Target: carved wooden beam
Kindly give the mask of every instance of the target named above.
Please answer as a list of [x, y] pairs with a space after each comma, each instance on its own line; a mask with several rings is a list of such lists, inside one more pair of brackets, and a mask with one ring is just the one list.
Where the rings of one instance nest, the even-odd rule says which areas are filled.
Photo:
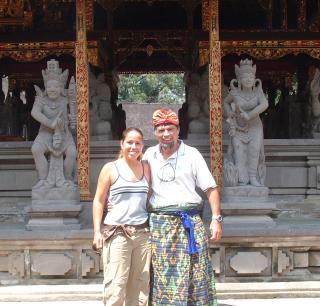
[[[75, 41], [67, 41], [45, 42], [39, 42], [24, 42], [14, 43], [16, 42], [8, 43], [0, 43], [0, 58], [8, 57], [13, 59], [19, 62], [27, 62], [38, 61], [43, 59], [49, 56], [57, 56], [65, 54], [68, 54], [76, 58], [75, 51]], [[98, 65], [98, 41], [87, 41], [88, 62], [94, 65]]]
[[[128, 56], [135, 52], [143, 51], [148, 54], [149, 51], [153, 52], [158, 51], [165, 51], [176, 59], [179, 64], [183, 67], [186, 67], [186, 63], [185, 56], [188, 51], [190, 35], [188, 31], [114, 31], [107, 36], [111, 42], [114, 54], [114, 65], [118, 66], [125, 61]], [[144, 44], [145, 41], [150, 41], [149, 46]], [[155, 44], [151, 44], [153, 40]]]
[[218, 185], [222, 187], [223, 169], [222, 135], [222, 105], [221, 96], [221, 51], [219, 37], [219, 0], [210, 0], [210, 50], [209, 73], [209, 87], [210, 109], [210, 149], [211, 167], [211, 171]]
[[78, 184], [80, 188], [80, 196], [82, 200], [86, 200], [91, 199], [90, 186], [90, 145], [89, 122], [89, 69], [87, 56], [86, 21], [86, 0], [76, 0], [76, 13], [77, 39], [75, 48], [76, 58], [76, 73], [77, 95], [77, 141], [78, 163]]
[[274, 40], [262, 41], [221, 41], [222, 52], [222, 56], [229, 54], [235, 54], [239, 55], [244, 54], [248, 54], [257, 59], [265, 60], [268, 59], [277, 59], [289, 54], [293, 54], [296, 55], [300, 53], [304, 53], [309, 55], [314, 58], [320, 59], [320, 40]]

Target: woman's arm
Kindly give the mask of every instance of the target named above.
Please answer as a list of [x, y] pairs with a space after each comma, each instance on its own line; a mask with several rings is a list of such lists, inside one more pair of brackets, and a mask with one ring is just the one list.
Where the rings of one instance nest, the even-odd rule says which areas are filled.
[[112, 163], [107, 163], [102, 169], [99, 176], [95, 196], [93, 202], [93, 206], [92, 210], [93, 216], [93, 227], [94, 231], [93, 248], [97, 250], [101, 250], [103, 243], [101, 231], [100, 225], [101, 227], [103, 213], [106, 199], [111, 184], [112, 170]]

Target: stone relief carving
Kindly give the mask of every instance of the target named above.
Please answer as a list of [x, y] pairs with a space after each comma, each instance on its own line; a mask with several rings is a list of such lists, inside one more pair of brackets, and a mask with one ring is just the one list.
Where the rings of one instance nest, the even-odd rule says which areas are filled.
[[209, 120], [209, 91], [208, 66], [205, 71], [201, 75], [197, 73], [191, 73], [187, 81], [187, 93], [188, 113], [188, 117], [190, 121], [188, 129], [188, 138], [192, 139], [204, 137], [208, 137], [210, 125]]
[[319, 98], [320, 92], [320, 71], [317, 67], [315, 70], [314, 76], [310, 84], [310, 94], [311, 116], [311, 131], [313, 138], [320, 138], [320, 102]]
[[111, 96], [110, 88], [107, 84], [104, 79], [104, 75], [105, 74], [101, 73], [96, 77], [91, 71], [89, 75], [90, 93], [90, 125], [91, 135], [98, 140], [106, 140], [111, 139], [111, 126], [112, 112], [110, 100]]
[[[225, 112], [223, 110], [222, 115], [222, 133], [223, 139], [229, 139], [229, 135], [228, 130], [229, 132], [229, 126], [226, 120], [227, 120]], [[222, 74], [221, 81], [221, 98], [223, 102], [226, 97], [227, 97], [229, 93], [229, 89], [227, 85], [224, 83], [224, 79]]]
[[268, 102], [263, 92], [261, 80], [255, 78], [256, 72], [256, 67], [251, 60], [246, 59], [240, 61], [240, 66], [235, 65], [235, 69], [236, 79], [231, 80], [230, 85], [230, 92], [223, 101], [223, 106], [229, 127], [230, 143], [224, 163], [224, 169], [225, 183], [230, 186], [249, 185], [260, 187], [264, 185], [266, 170], [264, 155], [263, 136], [263, 127], [259, 116], [268, 106]]
[[[42, 74], [45, 88], [44, 92], [35, 84], [35, 89], [37, 93], [31, 114], [40, 124], [40, 128], [37, 136], [32, 146], [32, 152], [39, 178], [39, 182], [32, 189], [37, 189], [45, 187], [75, 187], [74, 183], [75, 169], [77, 153], [75, 143], [71, 131], [76, 129], [76, 86], [73, 76], [66, 91], [65, 87], [68, 77], [68, 70], [63, 71], [59, 67], [59, 62], [55, 60], [48, 61], [46, 70], [42, 70]], [[48, 153], [50, 157], [48, 161], [47, 157]]]

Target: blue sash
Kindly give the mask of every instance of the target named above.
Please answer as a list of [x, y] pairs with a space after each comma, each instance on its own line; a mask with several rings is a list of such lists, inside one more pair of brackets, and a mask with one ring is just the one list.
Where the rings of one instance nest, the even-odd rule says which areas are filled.
[[198, 251], [195, 239], [194, 230], [194, 223], [192, 219], [189, 217], [199, 214], [199, 211], [194, 209], [190, 209], [192, 210], [184, 211], [180, 211], [172, 212], [172, 216], [173, 215], [180, 217], [183, 226], [186, 232], [188, 240], [188, 254], [192, 255], [198, 253]]

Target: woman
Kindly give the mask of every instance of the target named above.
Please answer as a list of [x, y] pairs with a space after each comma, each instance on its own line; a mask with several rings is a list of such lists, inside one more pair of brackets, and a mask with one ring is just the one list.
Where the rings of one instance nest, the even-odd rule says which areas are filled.
[[[124, 131], [120, 142], [121, 150], [117, 160], [104, 165], [99, 176], [96, 193], [93, 203], [93, 219], [94, 231], [93, 248], [98, 250], [103, 248], [104, 282], [104, 292], [103, 296], [105, 305], [147, 305], [149, 292], [150, 242], [150, 236], [148, 224], [148, 215], [146, 206], [150, 176], [150, 170], [148, 164], [141, 160], [143, 147], [143, 134], [138, 128], [129, 128]], [[108, 212], [104, 220], [104, 227], [103, 232], [100, 227], [107, 195], [113, 206], [112, 210]]]

